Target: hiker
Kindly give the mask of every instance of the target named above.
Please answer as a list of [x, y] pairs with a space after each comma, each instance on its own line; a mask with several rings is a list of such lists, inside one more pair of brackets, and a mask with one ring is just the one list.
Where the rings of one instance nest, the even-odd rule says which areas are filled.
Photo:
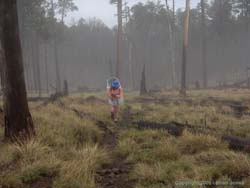
[[111, 119], [116, 122], [118, 121], [117, 116], [119, 108], [119, 104], [120, 106], [123, 100], [123, 90], [120, 83], [118, 79], [113, 79], [110, 81], [110, 85], [107, 87], [107, 91], [109, 99], [109, 103], [112, 107], [111, 108]]

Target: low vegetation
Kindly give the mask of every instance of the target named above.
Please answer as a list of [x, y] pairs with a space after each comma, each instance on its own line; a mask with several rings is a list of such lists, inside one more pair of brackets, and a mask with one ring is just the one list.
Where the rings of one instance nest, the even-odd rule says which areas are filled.
[[[0, 187], [7, 188], [47, 187], [60, 188], [97, 188], [96, 175], [97, 171], [109, 164], [116, 158], [120, 159], [124, 158], [132, 167], [128, 174], [130, 181], [133, 182], [135, 188], [161, 188], [171, 186], [182, 187], [183, 184], [188, 184], [190, 188], [199, 186], [189, 185], [202, 182], [235, 182], [241, 183], [243, 188], [249, 187], [250, 171], [250, 154], [242, 151], [235, 151], [230, 149], [227, 143], [220, 139], [220, 135], [232, 135], [244, 137], [250, 137], [249, 125], [250, 121], [249, 115], [245, 114], [240, 118], [235, 115], [231, 107], [227, 105], [222, 106], [215, 103], [201, 93], [195, 91], [185, 100], [179, 99], [177, 95], [165, 92], [156, 95], [152, 94], [145, 97], [138, 98], [136, 94], [131, 94], [127, 97], [126, 106], [122, 107], [120, 121], [116, 126], [109, 118], [109, 107], [104, 99], [104, 94], [88, 94], [83, 95], [77, 94], [61, 99], [47, 105], [40, 103], [30, 103], [31, 109], [37, 134], [35, 138], [25, 143], [18, 143], [14, 144], [1, 142], [0, 147]], [[156, 122], [167, 122], [176, 121], [182, 123], [188, 123], [194, 127], [215, 128], [216, 131], [207, 133], [193, 133], [186, 129], [180, 137], [173, 136], [164, 130], [154, 129], [137, 129], [136, 122], [141, 120]], [[105, 146], [105, 130], [98, 125], [98, 121], [103, 122], [111, 132], [117, 132], [117, 142], [112, 149]], [[247, 105], [247, 97], [238, 95], [228, 98], [221, 94], [217, 96], [217, 91], [210, 91], [209, 95], [229, 100], [240, 100]], [[0, 128], [1, 138], [4, 130]], [[128, 113], [129, 119], [123, 114]]]

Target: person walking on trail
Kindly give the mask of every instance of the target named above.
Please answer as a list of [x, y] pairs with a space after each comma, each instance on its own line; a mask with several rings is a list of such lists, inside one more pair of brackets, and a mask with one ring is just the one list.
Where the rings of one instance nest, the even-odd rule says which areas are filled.
[[112, 79], [109, 87], [107, 87], [107, 91], [109, 99], [109, 102], [111, 106], [111, 119], [116, 122], [118, 121], [118, 114], [119, 106], [122, 104], [123, 100], [123, 90], [120, 83], [118, 79], [114, 79], [113, 81]]

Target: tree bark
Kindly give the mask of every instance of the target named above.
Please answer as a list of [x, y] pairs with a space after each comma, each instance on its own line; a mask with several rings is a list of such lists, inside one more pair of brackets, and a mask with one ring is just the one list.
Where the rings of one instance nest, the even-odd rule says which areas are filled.
[[145, 64], [144, 64], [141, 76], [140, 92], [140, 95], [143, 95], [147, 93], [146, 84], [146, 69]]
[[205, 1], [203, 0], [201, 0], [201, 27], [202, 43], [202, 59], [203, 75], [203, 86], [206, 90], [207, 86], [207, 44], [206, 35], [207, 37], [206, 32], [206, 18], [205, 13], [206, 15], [205, 10]]
[[54, 45], [53, 43], [54, 49], [55, 64], [56, 66], [56, 92], [59, 93], [61, 92], [61, 84], [60, 73], [59, 66], [58, 53], [58, 49], [57, 45], [58, 47], [56, 36], [54, 36]]
[[190, 0], [186, 0], [186, 8], [185, 19], [183, 37], [183, 47], [182, 64], [182, 68], [181, 87], [180, 94], [184, 96], [186, 96], [186, 69], [187, 59], [188, 47], [189, 29], [189, 24], [190, 6]]
[[[175, 43], [173, 35], [174, 33], [173, 29], [173, 25], [174, 21], [171, 21], [171, 16], [170, 11], [168, 4], [168, 0], [164, 0], [166, 1], [167, 17], [168, 27], [170, 43], [170, 54], [171, 58], [172, 72], [172, 87], [174, 90], [175, 86], [175, 79], [176, 81], [175, 75], [176, 77], [175, 70], [175, 56], [174, 41]], [[174, 18], [174, 17], [172, 18], [173, 20]]]
[[48, 48], [47, 44], [44, 44], [44, 56], [45, 70], [46, 84], [46, 89], [48, 95], [49, 93], [49, 81], [48, 66], [48, 49], [46, 48]]
[[122, 0], [118, 0], [117, 3], [118, 22], [117, 40], [117, 58], [116, 71], [116, 75], [120, 80], [121, 82], [121, 73], [122, 57], [122, 37], [123, 33], [122, 20]]
[[173, 52], [172, 56], [173, 60], [172, 58], [173, 64], [172, 70], [173, 74], [173, 86], [175, 90], [177, 82], [176, 77], [176, 33], [175, 35], [176, 29], [176, 25], [175, 25], [176, 23], [175, 18], [176, 20], [175, 15], [175, 0], [173, 0], [173, 13], [172, 18], [173, 16], [172, 21], [172, 32], [173, 32], [172, 36], [173, 40], [173, 44], [171, 45], [173, 45], [172, 49], [173, 47]]
[[[60, 71], [59, 67], [58, 52], [58, 41], [56, 33], [56, 27], [54, 22], [53, 28], [54, 32], [53, 39], [54, 55], [55, 59], [56, 71], [56, 93], [60, 93], [61, 91], [61, 86]], [[51, 1], [51, 7], [52, 11], [51, 9], [53, 16], [53, 20], [55, 16], [54, 4], [54, 1], [52, 0]]]
[[36, 72], [37, 82], [37, 84], [38, 94], [40, 98], [42, 90], [41, 85], [41, 78], [40, 74], [41, 76], [40, 69], [40, 46], [38, 36], [36, 32], [34, 36], [35, 38], [34, 37], [35, 42], [34, 42], [35, 58], [34, 60]]
[[0, 26], [2, 29], [0, 32], [0, 38], [2, 43], [3, 53], [4, 59], [2, 63], [3, 67], [3, 77], [4, 85], [3, 83], [4, 101], [5, 125], [5, 138], [13, 140], [13, 141], [19, 138], [29, 138], [35, 134], [32, 118], [29, 109], [27, 100], [27, 96], [24, 77], [23, 63], [21, 45], [20, 41], [18, 23], [17, 8], [17, 4], [16, 0], [9, 0], [7, 1], [0, 1], [0, 9], [2, 14], [0, 18]]
[[31, 58], [32, 71], [33, 75], [34, 89], [35, 93], [39, 92], [38, 91], [38, 79], [37, 75], [36, 62], [35, 64], [36, 59], [35, 46], [34, 37], [32, 37], [32, 39], [30, 41]]

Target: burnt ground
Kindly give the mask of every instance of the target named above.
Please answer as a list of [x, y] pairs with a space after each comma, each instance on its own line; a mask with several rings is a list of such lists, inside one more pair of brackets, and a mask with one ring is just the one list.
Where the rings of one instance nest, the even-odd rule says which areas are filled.
[[104, 137], [103, 146], [107, 148], [109, 151], [111, 155], [111, 163], [106, 165], [102, 166], [102, 168], [97, 171], [96, 176], [96, 180], [97, 188], [128, 188], [133, 187], [134, 183], [133, 180], [129, 179], [129, 174], [133, 167], [133, 164], [127, 162], [126, 160], [126, 156], [120, 156], [114, 153], [113, 150], [115, 149], [120, 131], [122, 131], [122, 124], [129, 120], [128, 117], [129, 111], [125, 110], [122, 116], [122, 119], [120, 123], [119, 123], [114, 131], [109, 130], [107, 126], [104, 124], [100, 122], [98, 124], [104, 132]]
[[80, 112], [75, 109], [70, 109], [73, 110], [80, 118], [84, 118], [86, 117], [91, 119], [96, 122], [97, 126], [104, 132], [103, 139], [101, 145], [108, 150], [109, 154], [110, 154], [111, 162], [108, 164], [103, 165], [100, 169], [97, 170], [95, 179], [96, 181], [96, 188], [128, 188], [133, 187], [134, 182], [130, 179], [129, 178], [129, 174], [133, 167], [133, 164], [127, 162], [126, 160], [126, 156], [121, 156], [117, 155], [114, 151], [116, 147], [118, 139], [120, 133], [124, 127], [123, 125], [125, 124], [129, 124], [132, 120], [131, 116], [132, 116], [130, 112], [131, 108], [128, 108], [123, 111], [121, 119], [119, 123], [118, 122], [114, 129], [115, 130], [111, 130], [108, 125], [103, 122], [90, 114], [85, 114], [87, 113]]
[[[126, 162], [126, 156], [121, 156], [117, 155], [114, 151], [116, 147], [119, 135], [122, 130], [122, 126], [126, 121], [130, 121], [130, 110], [125, 110], [122, 115], [120, 122], [116, 125], [114, 129], [111, 130], [109, 125], [87, 113], [77, 111], [76, 109], [71, 109], [62, 104], [60, 105], [64, 108], [73, 111], [79, 117], [83, 119], [85, 118], [89, 118], [96, 122], [96, 125], [104, 132], [103, 139], [101, 145], [108, 150], [109, 154], [110, 154], [111, 162], [102, 166], [101, 168], [97, 170], [95, 180], [96, 178], [96, 188], [128, 188], [133, 187], [134, 182], [129, 179], [129, 174], [133, 167], [133, 164]], [[53, 181], [54, 177], [40, 176], [36, 181], [30, 182], [29, 187], [32, 188], [53, 188]], [[15, 170], [17, 163], [14, 162], [5, 166], [0, 166], [0, 175], [2, 170], [5, 172], [14, 168]], [[0, 187], [1, 188], [5, 188], [5, 186]]]

